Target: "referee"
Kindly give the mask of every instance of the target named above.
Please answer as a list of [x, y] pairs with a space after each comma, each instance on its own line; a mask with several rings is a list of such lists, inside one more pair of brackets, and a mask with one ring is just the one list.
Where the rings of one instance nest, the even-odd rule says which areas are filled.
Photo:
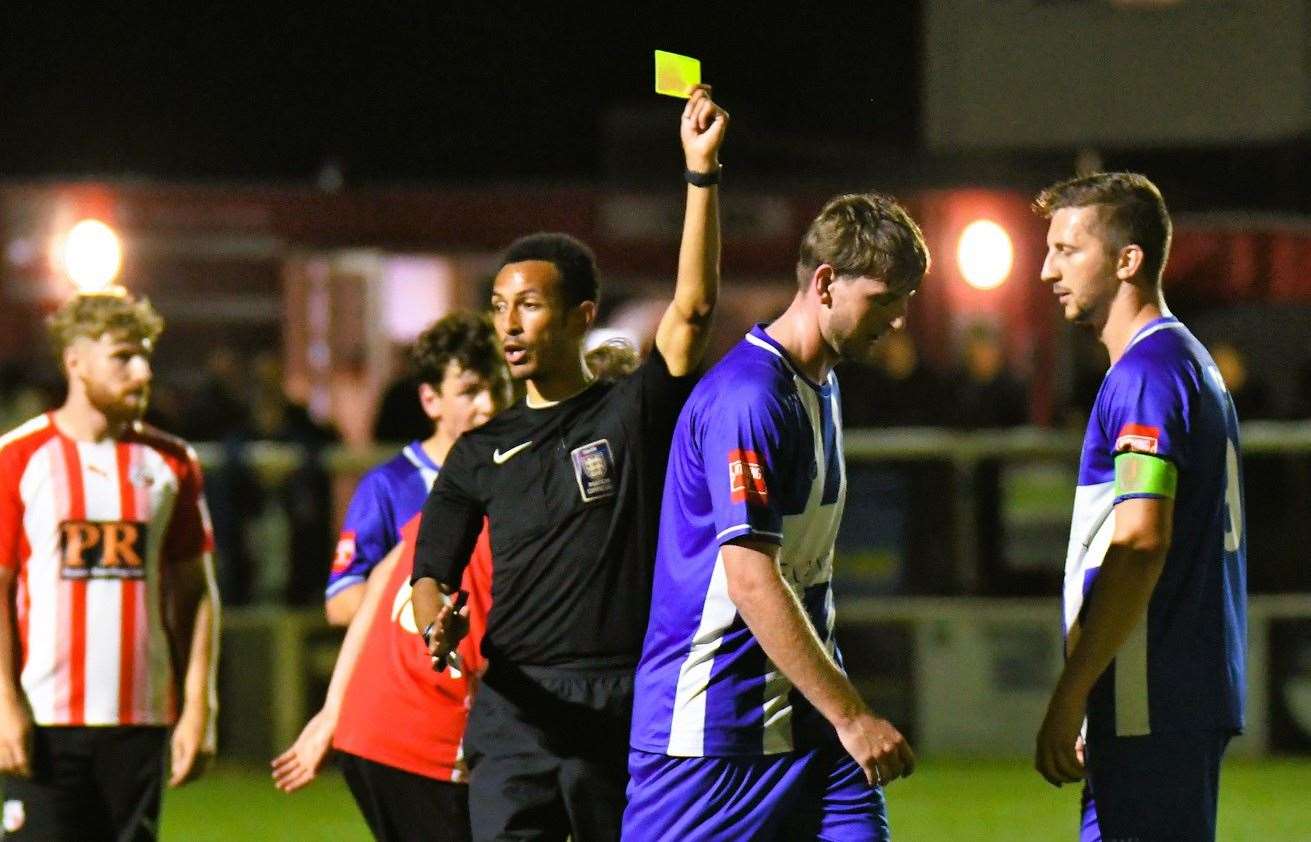
[[689, 183], [676, 287], [648, 359], [633, 373], [615, 380], [594, 380], [582, 361], [582, 342], [595, 317], [599, 292], [593, 256], [587, 247], [565, 234], [534, 234], [510, 245], [491, 291], [493, 318], [513, 378], [526, 382], [526, 398], [455, 444], [425, 504], [415, 558], [413, 605], [435, 663], [462, 635], [461, 623], [441, 595], [455, 590], [484, 520], [489, 519], [493, 561], [493, 598], [482, 648], [489, 665], [475, 699], [465, 738], [470, 778], [470, 812], [474, 839], [617, 840], [624, 806], [634, 669], [646, 629], [659, 508], [672, 432], [704, 352], [719, 285], [718, 154], [729, 116], [712, 101], [708, 87], [697, 88], [683, 111], [680, 132]]

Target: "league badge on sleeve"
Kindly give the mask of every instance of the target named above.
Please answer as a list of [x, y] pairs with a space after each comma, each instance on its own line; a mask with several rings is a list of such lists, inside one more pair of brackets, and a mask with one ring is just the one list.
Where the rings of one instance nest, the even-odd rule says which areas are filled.
[[1157, 453], [1160, 434], [1160, 428], [1132, 423], [1126, 423], [1119, 432], [1115, 444], [1115, 453], [1128, 451], [1151, 454]]
[[356, 556], [356, 532], [347, 530], [342, 532], [335, 551], [331, 569], [332, 574], [339, 574], [348, 569]]
[[573, 450], [571, 455], [576, 478], [582, 498], [586, 502], [613, 496], [616, 492], [616, 470], [611, 448], [607, 438], [581, 446]]
[[728, 459], [731, 500], [734, 504], [744, 502], [762, 507], [768, 505], [768, 491], [764, 480], [763, 471], [757, 454], [751, 450], [734, 449], [730, 451]]

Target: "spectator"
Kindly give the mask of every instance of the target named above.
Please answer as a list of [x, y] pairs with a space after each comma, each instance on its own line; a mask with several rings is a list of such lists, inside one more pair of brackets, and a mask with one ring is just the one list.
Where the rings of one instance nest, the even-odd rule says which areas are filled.
[[322, 461], [325, 447], [340, 442], [335, 428], [315, 422], [305, 406], [294, 401], [284, 392], [281, 363], [275, 355], [265, 354], [257, 358], [254, 367], [255, 407], [254, 416], [256, 433], [260, 439], [299, 445], [303, 454], [298, 465], [286, 479], [277, 494], [287, 514], [290, 542], [285, 596], [288, 603], [296, 605], [318, 603], [327, 582], [322, 560], [331, 556], [334, 542], [331, 476]]
[[[876, 493], [890, 482], [901, 491], [878, 502], [880, 506], [902, 506], [903, 531], [888, 540], [902, 560], [900, 581], [908, 592], [920, 594], [952, 593], [956, 578], [949, 530], [942, 529], [942, 523], [951, 517], [952, 468], [948, 462], [916, 459], [849, 464], [849, 496], [863, 496]], [[923, 365], [913, 339], [908, 331], [894, 331], [880, 340], [874, 367], [844, 362], [835, 367], [841, 388], [844, 425], [849, 428], [868, 427], [940, 426], [951, 421], [952, 402], [948, 385], [939, 375]]]
[[957, 424], [966, 429], [995, 428], [1022, 425], [1029, 420], [1027, 391], [1023, 383], [1006, 369], [1004, 350], [995, 331], [987, 326], [977, 325], [968, 331], [963, 351], [963, 364], [961, 374], [956, 381]]
[[844, 362], [837, 367], [839, 380], [843, 385], [842, 394], [844, 423], [848, 428], [867, 427], [933, 426], [944, 424], [943, 409], [950, 405], [947, 386], [937, 374], [922, 365], [914, 341], [909, 333], [899, 330], [886, 337], [878, 347], [875, 367], [870, 367]]
[[214, 534], [216, 539], [215, 574], [223, 601], [231, 605], [249, 604], [255, 562], [251, 554], [247, 531], [248, 523], [263, 511], [263, 491], [247, 460], [246, 446], [254, 431], [250, 407], [246, 397], [248, 382], [242, 361], [232, 348], [221, 346], [211, 350], [206, 358], [204, 378], [195, 395], [177, 408], [181, 428], [189, 439], [218, 443], [222, 457], [207, 475], [207, 489]]
[[[1004, 352], [995, 329], [984, 325], [976, 325], [968, 331], [964, 345], [961, 375], [956, 382], [955, 408], [957, 425], [965, 429], [1001, 428], [1022, 425], [1028, 421], [1028, 403], [1025, 386], [1006, 370]], [[976, 462], [974, 474], [974, 501], [978, 558], [985, 588], [993, 586], [1004, 590], [1006, 581], [1003, 557], [1004, 533], [1001, 508], [1003, 463], [1000, 459], [986, 458]]]
[[206, 358], [204, 378], [182, 419], [185, 438], [194, 441], [222, 441], [231, 435], [248, 436], [251, 424], [250, 409], [244, 397], [246, 385], [245, 373], [239, 357], [232, 348], [220, 346], [211, 350]]

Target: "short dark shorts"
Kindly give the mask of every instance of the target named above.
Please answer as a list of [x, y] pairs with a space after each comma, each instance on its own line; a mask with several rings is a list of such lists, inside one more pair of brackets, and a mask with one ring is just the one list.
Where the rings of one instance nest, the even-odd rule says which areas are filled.
[[4, 784], [3, 826], [6, 840], [76, 839], [80, 842], [140, 842], [157, 839], [168, 733], [167, 728], [154, 726], [38, 727], [34, 730], [32, 778], [7, 777]]
[[1211, 842], [1215, 839], [1220, 762], [1232, 734], [1228, 731], [1185, 731], [1134, 737], [1090, 737], [1086, 749], [1087, 782], [1084, 789], [1080, 841], [1086, 842]]

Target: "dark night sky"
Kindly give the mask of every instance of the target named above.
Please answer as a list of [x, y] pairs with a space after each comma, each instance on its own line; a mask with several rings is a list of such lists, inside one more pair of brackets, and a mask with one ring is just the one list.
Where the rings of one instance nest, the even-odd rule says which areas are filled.
[[352, 180], [474, 181], [508, 177], [587, 179], [599, 175], [601, 122], [608, 109], [664, 103], [676, 114], [678, 104], [651, 93], [653, 48], [691, 53], [702, 59], [707, 79], [747, 130], [827, 134], [912, 148], [917, 141], [917, 12], [915, 3], [853, 3], [838, 16], [791, 13], [763, 15], [744, 3], [682, 8], [665, 4], [612, 4], [593, 14], [579, 4], [500, 4], [356, 3], [351, 11], [253, 9], [243, 4], [209, 4], [204, 11], [179, 12], [159, 2], [108, 9], [56, 1], [4, 5], [1, 33], [0, 177], [64, 174], [248, 180], [310, 178], [326, 155], [341, 157]]
[[[829, 4], [826, 12], [762, 11], [763, 3], [643, 4], [386, 2], [293, 9], [272, 4], [139, 2], [114, 8], [59, 0], [0, 3], [0, 179], [95, 176], [217, 181], [309, 181], [328, 157], [342, 161], [348, 184], [388, 182], [483, 183], [516, 179], [587, 182], [616, 177], [616, 160], [625, 163], [621, 179], [645, 169], [662, 173], [678, 154], [671, 137], [668, 161], [646, 162], [651, 146], [607, 146], [619, 116], [666, 107], [675, 116], [678, 104], [651, 92], [653, 48], [696, 54], [735, 121], [725, 158], [763, 184], [785, 177], [857, 172], [850, 164], [878, 158], [886, 163], [864, 176], [950, 183], [974, 180], [1009, 183], [1026, 189], [1068, 173], [1074, 152], [955, 161], [925, 156], [920, 137], [920, 1]], [[1104, 151], [1107, 168], [1141, 169], [1156, 178], [1177, 209], [1247, 208], [1311, 212], [1311, 146], [1303, 140], [1258, 147]]]

